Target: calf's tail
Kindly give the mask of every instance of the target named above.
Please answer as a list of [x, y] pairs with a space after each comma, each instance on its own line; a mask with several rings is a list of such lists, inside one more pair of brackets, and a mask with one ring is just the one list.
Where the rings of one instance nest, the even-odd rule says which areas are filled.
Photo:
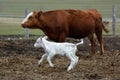
[[77, 46], [84, 43], [83, 39], [80, 40], [82, 41], [76, 44]]

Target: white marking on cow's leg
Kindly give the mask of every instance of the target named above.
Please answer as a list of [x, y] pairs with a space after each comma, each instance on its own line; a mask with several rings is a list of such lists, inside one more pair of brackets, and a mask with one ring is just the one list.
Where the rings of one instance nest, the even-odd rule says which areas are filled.
[[47, 56], [47, 60], [50, 66], [53, 67], [54, 67], [54, 66], [51, 61], [52, 57], [54, 56], [53, 53], [49, 53], [48, 58]]
[[41, 64], [43, 60], [47, 58], [48, 54], [44, 54], [40, 60], [38, 62], [39, 66]]
[[33, 15], [33, 12], [31, 12], [23, 19], [22, 24], [23, 24], [27, 21], [30, 16]]

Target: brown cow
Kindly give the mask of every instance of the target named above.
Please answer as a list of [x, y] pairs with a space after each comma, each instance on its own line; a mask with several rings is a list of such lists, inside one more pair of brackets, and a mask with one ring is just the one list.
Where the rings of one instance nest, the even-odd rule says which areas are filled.
[[27, 15], [27, 17], [23, 20], [22, 25], [24, 28], [37, 29], [41, 29], [48, 37], [50, 39], [56, 42], [64, 42], [66, 37], [68, 37], [72, 38], [79, 39], [86, 37], [88, 37], [90, 40], [92, 49], [91, 47], [92, 54], [93, 53], [95, 53], [95, 44], [94, 33], [95, 33], [99, 42], [100, 46], [100, 51], [102, 55], [104, 52], [104, 48], [102, 36], [102, 29], [106, 32], [108, 32], [107, 28], [106, 30], [102, 22], [102, 18], [98, 11], [94, 9], [90, 9], [92, 10], [56, 10], [44, 12], [41, 11], [37, 12], [31, 12], [31, 13]]

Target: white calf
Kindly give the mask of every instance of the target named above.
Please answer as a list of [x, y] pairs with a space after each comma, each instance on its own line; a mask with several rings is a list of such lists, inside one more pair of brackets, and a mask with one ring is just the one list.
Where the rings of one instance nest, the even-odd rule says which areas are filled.
[[77, 50], [77, 45], [82, 44], [83, 44], [83, 40], [79, 43], [75, 44], [66, 42], [60, 43], [52, 42], [47, 40], [46, 41], [47, 37], [42, 38], [41, 36], [40, 39], [39, 37], [34, 45], [34, 47], [38, 47], [36, 48], [42, 47], [45, 51], [45, 53], [42, 57], [38, 62], [39, 66], [41, 62], [45, 59], [47, 59], [47, 61], [48, 61], [50, 66], [53, 67], [54, 67], [54, 66], [51, 61], [52, 57], [53, 57], [57, 54], [61, 55], [65, 55], [71, 60], [71, 64], [69, 66], [67, 70], [68, 71], [74, 68], [77, 63], [79, 58], [75, 55], [75, 54]]

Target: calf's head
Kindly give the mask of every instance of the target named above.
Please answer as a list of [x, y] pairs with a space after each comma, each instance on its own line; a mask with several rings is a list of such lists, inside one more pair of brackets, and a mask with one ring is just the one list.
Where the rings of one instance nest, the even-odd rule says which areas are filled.
[[40, 22], [40, 17], [42, 13], [42, 11], [37, 12], [33, 11], [34, 12], [30, 12], [24, 19], [21, 24], [23, 28], [34, 28], [32, 29], [36, 28], [40, 28], [42, 26]]
[[34, 45], [34, 47], [39, 48], [44, 46], [42, 42], [42, 37], [41, 37], [37, 39]]

